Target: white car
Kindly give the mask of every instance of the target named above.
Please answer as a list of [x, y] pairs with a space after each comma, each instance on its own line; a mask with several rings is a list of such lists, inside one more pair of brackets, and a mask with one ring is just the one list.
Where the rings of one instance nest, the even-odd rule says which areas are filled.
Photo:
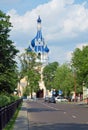
[[60, 96], [58, 96], [55, 98], [56, 102], [67, 102], [69, 101], [65, 98]]

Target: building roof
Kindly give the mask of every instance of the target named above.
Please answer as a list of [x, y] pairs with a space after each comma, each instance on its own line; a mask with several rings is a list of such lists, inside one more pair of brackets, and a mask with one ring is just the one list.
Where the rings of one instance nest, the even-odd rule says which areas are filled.
[[38, 23], [41, 23], [41, 20], [40, 15], [37, 20]]
[[47, 46], [46, 44], [45, 46], [45, 42], [44, 39], [42, 35], [41, 26], [41, 20], [40, 15], [37, 20], [37, 25], [38, 23], [40, 27], [37, 31], [37, 32], [36, 36], [32, 39], [31, 43], [31, 47], [29, 46], [28, 50], [31, 51], [32, 51], [32, 49], [36, 52], [41, 52], [45, 53], [43, 52], [48, 53], [49, 51], [49, 50]]

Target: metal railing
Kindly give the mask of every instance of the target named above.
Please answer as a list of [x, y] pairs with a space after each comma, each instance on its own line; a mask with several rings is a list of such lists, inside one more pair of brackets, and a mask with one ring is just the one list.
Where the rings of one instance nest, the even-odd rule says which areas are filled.
[[5, 127], [10, 120], [14, 114], [17, 108], [18, 108], [22, 101], [22, 99], [20, 99], [16, 101], [15, 102], [10, 104], [10, 105], [3, 107], [0, 108], [0, 130], [2, 130], [4, 127], [5, 129]]

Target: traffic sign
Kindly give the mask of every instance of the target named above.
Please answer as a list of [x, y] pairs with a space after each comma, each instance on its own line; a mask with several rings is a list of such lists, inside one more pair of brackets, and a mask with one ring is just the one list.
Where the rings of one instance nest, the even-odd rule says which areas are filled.
[[64, 94], [63, 93], [62, 90], [59, 90], [58, 93], [60, 95]]

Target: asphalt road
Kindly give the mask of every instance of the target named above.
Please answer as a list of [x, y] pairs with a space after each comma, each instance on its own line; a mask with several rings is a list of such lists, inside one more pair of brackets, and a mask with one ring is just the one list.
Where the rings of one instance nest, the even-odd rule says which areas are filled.
[[82, 105], [66, 103], [55, 103], [57, 104], [51, 103], [46, 103], [42, 100], [34, 101], [35, 102], [28, 102], [28, 110], [29, 126], [29, 130], [88, 130], [88, 106], [86, 105], [87, 106]]

